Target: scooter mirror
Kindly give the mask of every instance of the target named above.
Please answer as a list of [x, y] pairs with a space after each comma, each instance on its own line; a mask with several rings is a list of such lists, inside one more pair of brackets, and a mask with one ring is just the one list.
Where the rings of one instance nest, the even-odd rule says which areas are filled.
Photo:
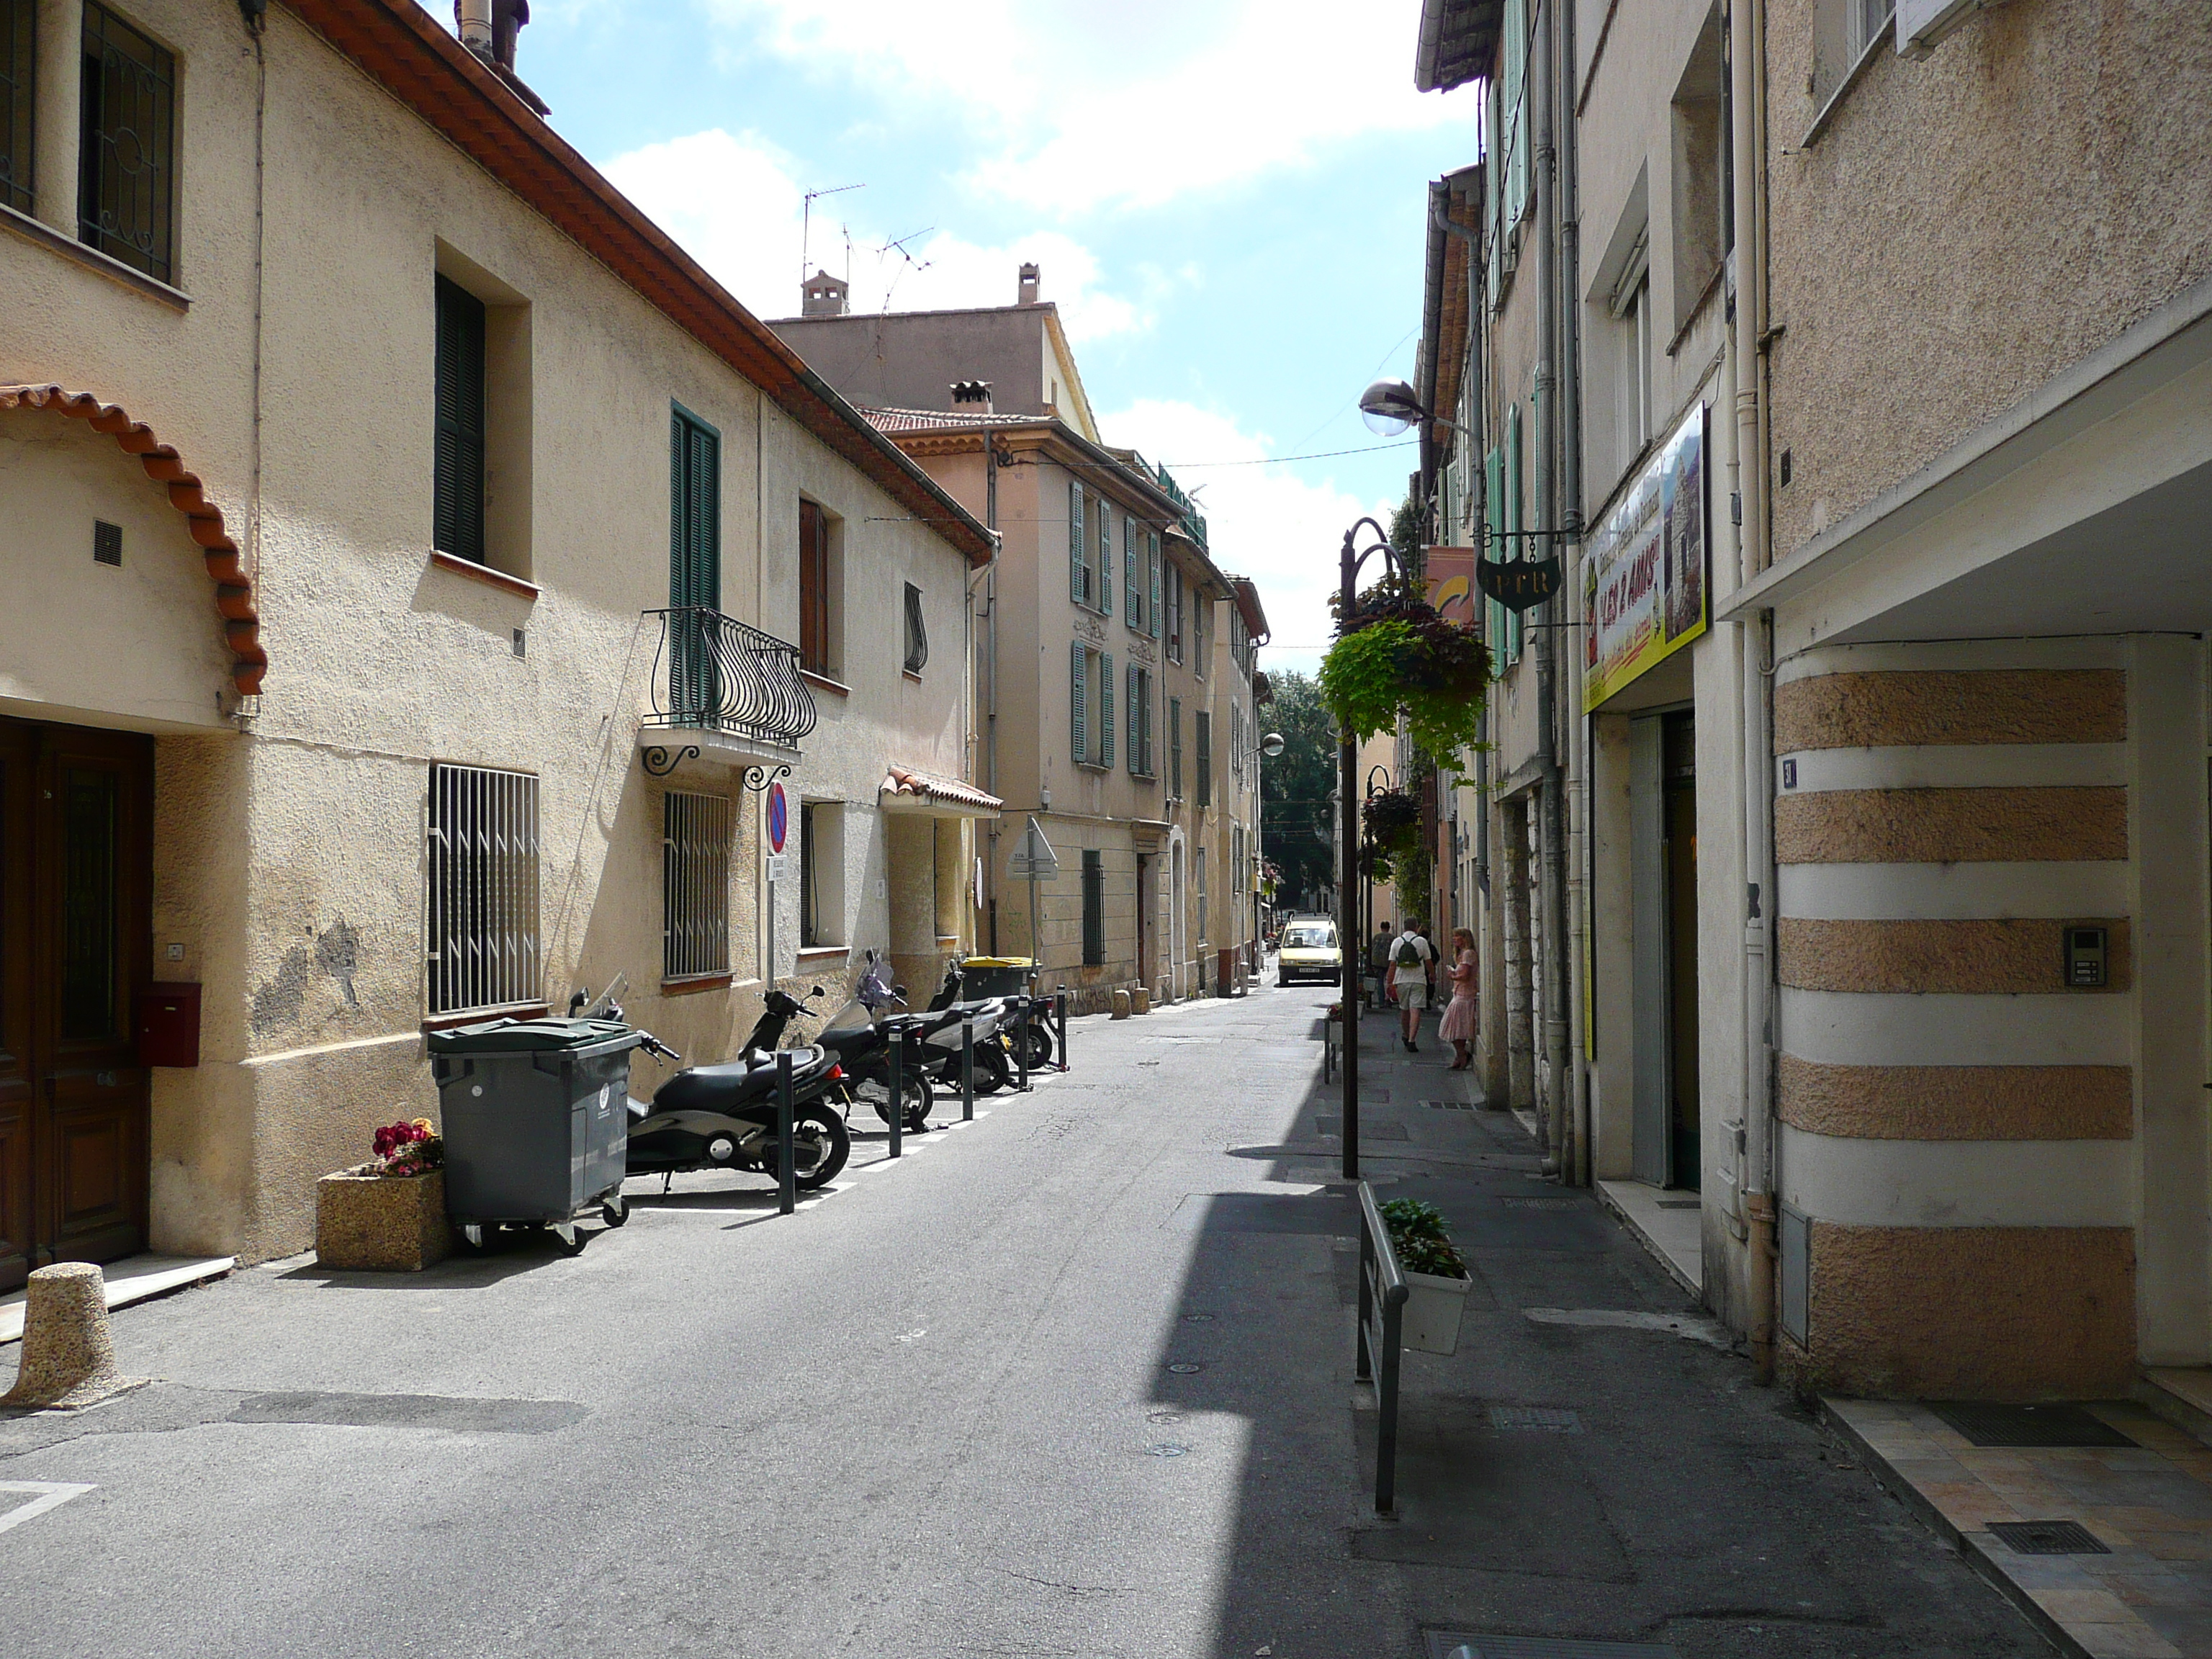
[[809, 994], [810, 999], [824, 994], [824, 988], [817, 984], [812, 989]]
[[894, 994], [902, 999], [906, 998], [908, 988], [904, 984], [895, 984], [892, 988]]

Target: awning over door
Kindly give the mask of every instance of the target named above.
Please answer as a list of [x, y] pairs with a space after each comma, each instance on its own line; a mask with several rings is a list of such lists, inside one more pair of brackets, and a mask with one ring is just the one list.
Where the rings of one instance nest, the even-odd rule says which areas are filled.
[[881, 811], [951, 818], [990, 818], [999, 817], [1005, 805], [1001, 799], [963, 781], [895, 766], [889, 768], [878, 793], [878, 806]]

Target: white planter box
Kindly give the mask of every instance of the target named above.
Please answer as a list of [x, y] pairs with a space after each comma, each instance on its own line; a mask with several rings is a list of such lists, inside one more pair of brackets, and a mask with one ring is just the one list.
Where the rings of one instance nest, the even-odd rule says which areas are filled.
[[1403, 1346], [1414, 1351], [1445, 1356], [1455, 1354], [1465, 1302], [1472, 1285], [1472, 1279], [1454, 1279], [1407, 1271], [1403, 1274], [1409, 1293], [1401, 1312], [1401, 1338]]

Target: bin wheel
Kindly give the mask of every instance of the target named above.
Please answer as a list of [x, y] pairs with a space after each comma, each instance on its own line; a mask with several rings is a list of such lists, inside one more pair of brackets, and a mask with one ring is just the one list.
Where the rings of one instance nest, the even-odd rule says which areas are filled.
[[624, 1224], [629, 1218], [627, 1200], [624, 1195], [618, 1192], [611, 1194], [602, 1201], [601, 1208], [603, 1218], [609, 1228], [617, 1228]]
[[581, 1253], [586, 1241], [586, 1236], [571, 1222], [546, 1224], [544, 1230], [554, 1241], [563, 1255], [574, 1257]]
[[464, 1241], [471, 1250], [479, 1253], [487, 1253], [492, 1249], [500, 1230], [500, 1223], [464, 1224], [460, 1229]]

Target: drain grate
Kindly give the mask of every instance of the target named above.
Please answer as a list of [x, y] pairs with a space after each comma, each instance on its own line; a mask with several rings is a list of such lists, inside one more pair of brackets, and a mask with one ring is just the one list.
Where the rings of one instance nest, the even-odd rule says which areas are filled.
[[1423, 1105], [1431, 1109], [1471, 1112], [1475, 1109], [1468, 1102], [1431, 1099], [1424, 1101]]
[[1487, 1425], [1493, 1430], [1563, 1433], [1579, 1433], [1583, 1431], [1578, 1413], [1570, 1409], [1539, 1407], [1492, 1404], [1486, 1407]]
[[1569, 1211], [1582, 1208], [1582, 1200], [1564, 1197], [1539, 1197], [1520, 1198], [1507, 1197], [1500, 1200], [1504, 1206], [1510, 1208], [1548, 1211]]
[[1932, 1405], [1934, 1413], [1976, 1447], [1989, 1448], [2130, 1448], [2138, 1443], [2079, 1406], [2071, 1404], [2013, 1405], [1968, 1401]]
[[2111, 1549], [2078, 1522], [2071, 1521], [2034, 1521], [1990, 1523], [1989, 1531], [2016, 1554], [2048, 1556], [2112, 1553]]
[[1534, 1638], [1467, 1632], [1427, 1632], [1428, 1659], [1678, 1659], [1677, 1649], [1664, 1644], [1614, 1642], [1579, 1638]]

